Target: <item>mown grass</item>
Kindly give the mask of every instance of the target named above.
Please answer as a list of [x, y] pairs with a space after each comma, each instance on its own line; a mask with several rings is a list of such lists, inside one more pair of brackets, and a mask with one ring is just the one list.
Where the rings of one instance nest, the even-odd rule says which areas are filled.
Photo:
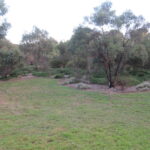
[[142, 93], [110, 95], [106, 95], [96, 92], [81, 91], [58, 85], [56, 80], [39, 78], [21, 81], [9, 81], [0, 83], [0, 150], [150, 150], [150, 93]]

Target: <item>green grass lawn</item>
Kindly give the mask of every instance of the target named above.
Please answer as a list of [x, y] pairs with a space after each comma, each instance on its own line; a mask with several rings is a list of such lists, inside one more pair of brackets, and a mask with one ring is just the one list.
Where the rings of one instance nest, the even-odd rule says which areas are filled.
[[93, 92], [81, 91], [58, 85], [56, 80], [40, 78], [17, 81], [12, 81], [0, 82], [0, 150], [150, 150], [150, 92], [145, 93], [109, 95], [105, 95], [97, 92]]

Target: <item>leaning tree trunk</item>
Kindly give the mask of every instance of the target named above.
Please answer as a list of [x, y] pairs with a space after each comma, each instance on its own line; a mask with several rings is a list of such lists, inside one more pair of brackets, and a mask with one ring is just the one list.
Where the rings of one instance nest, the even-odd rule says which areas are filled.
[[114, 81], [109, 81], [109, 88], [114, 88], [115, 86]]
[[111, 71], [109, 67], [108, 68], [106, 64], [105, 63], [104, 68], [105, 72], [107, 80], [108, 80], [108, 87], [111, 88], [115, 87], [115, 83], [113, 79], [113, 77]]

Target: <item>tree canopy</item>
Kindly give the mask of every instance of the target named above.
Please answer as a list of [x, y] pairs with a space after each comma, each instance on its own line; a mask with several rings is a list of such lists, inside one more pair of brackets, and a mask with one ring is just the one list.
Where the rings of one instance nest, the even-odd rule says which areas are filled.
[[0, 16], [2, 21], [0, 23], [0, 39], [1, 39], [5, 37], [7, 33], [8, 28], [9, 30], [10, 25], [6, 20], [4, 17], [4, 16], [7, 12], [7, 8], [5, 2], [4, 4], [4, 0], [0, 0]]
[[[147, 55], [147, 51], [145, 46], [142, 41], [147, 36], [149, 27], [150, 24], [146, 22], [144, 18], [141, 16], [137, 16], [133, 14], [130, 10], [124, 12], [120, 15], [116, 15], [115, 10], [112, 10], [112, 3], [110, 2], [105, 2], [100, 5], [100, 6], [95, 8], [95, 12], [89, 17], [86, 17], [86, 19], [89, 23], [93, 24], [98, 28], [95, 32], [93, 39], [90, 44], [91, 48], [93, 48], [97, 51], [97, 55], [103, 65], [106, 75], [107, 78], [109, 82], [109, 87], [114, 87], [115, 84], [118, 78], [119, 74], [125, 65], [127, 60], [127, 57], [131, 56], [135, 57], [140, 57], [141, 61], [144, 63], [148, 59]], [[140, 55], [138, 56], [135, 55]]]

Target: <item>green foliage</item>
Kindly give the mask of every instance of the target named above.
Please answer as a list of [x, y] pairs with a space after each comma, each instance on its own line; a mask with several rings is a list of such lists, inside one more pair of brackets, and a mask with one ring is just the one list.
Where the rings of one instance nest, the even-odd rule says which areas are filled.
[[69, 67], [77, 68], [82, 70], [86, 69], [88, 64], [87, 65], [87, 61], [85, 57], [80, 57], [83, 55], [78, 54], [76, 55], [74, 55], [72, 59], [72, 60], [69, 61], [67, 65]]
[[108, 81], [107, 80], [105, 77], [105, 73], [104, 73], [103, 69], [97, 68], [100, 69], [95, 71], [97, 72], [93, 72], [90, 76], [90, 82], [95, 84], [99, 84], [106, 85]]
[[37, 71], [35, 67], [36, 66], [29, 65], [27, 66], [23, 66], [20, 68], [16, 68], [11, 74], [12, 77], [16, 77], [21, 75], [22, 76], [26, 75], [31, 74], [34, 76], [41, 77], [49, 77], [50, 76], [50, 72], [48, 71]]
[[62, 59], [61, 61], [60, 57], [54, 57], [51, 61], [50, 63], [52, 68], [60, 68], [62, 65]]
[[107, 83], [107, 79], [105, 77], [101, 78], [96, 77], [92, 76], [90, 79], [90, 82], [95, 84], [99, 84], [106, 85]]
[[33, 71], [35, 72], [32, 72], [32, 75], [39, 77], [49, 77], [50, 74], [47, 72], [42, 72], [36, 71], [38, 72]]
[[13, 70], [11, 74], [9, 75], [12, 77], [17, 77], [23, 75], [27, 75], [28, 73], [29, 72], [21, 68], [16, 68], [18, 69]]
[[56, 68], [54, 69], [54, 68], [50, 70], [50, 71], [52, 75], [59, 74], [68, 75], [72, 75], [73, 73], [73, 69], [69, 68]]
[[130, 62], [136, 61], [134, 60], [140, 59], [141, 64], [143, 65], [147, 62], [149, 58], [148, 53], [148, 48], [143, 44], [145, 40], [146, 38], [147, 40], [148, 31], [150, 24], [146, 22], [142, 16], [137, 16], [133, 14], [130, 10], [124, 12], [120, 15], [116, 15], [114, 10], [112, 10], [112, 3], [108, 1], [103, 3], [98, 7], [96, 8], [92, 16], [86, 18], [89, 22], [95, 25], [99, 28], [99, 30], [95, 30], [92, 37], [93, 37], [89, 44], [89, 48], [94, 49], [95, 57], [96, 55], [102, 64], [105, 71], [106, 75], [105, 75], [108, 81], [109, 85], [110, 88], [115, 86], [115, 82], [117, 82], [118, 77], [124, 69], [125, 64], [127, 64], [128, 60], [128, 59], [133, 60]]
[[57, 46], [57, 47], [59, 54], [58, 56], [53, 57], [53, 59], [51, 61], [51, 67], [54, 68], [61, 68], [61, 67], [65, 68], [67, 64], [71, 58], [70, 59], [71, 55], [70, 57], [70, 52], [68, 50], [68, 42], [60, 42]]
[[102, 2], [101, 6], [97, 7], [93, 10], [95, 10], [95, 13], [91, 16], [90, 20], [98, 26], [102, 26], [107, 25], [113, 23], [113, 21], [115, 18], [115, 12], [116, 11], [112, 10], [111, 11], [112, 3], [108, 1], [103, 3]]
[[128, 75], [124, 76], [123, 75], [119, 77], [119, 79], [120, 81], [125, 83], [125, 86], [132, 86], [140, 84], [142, 82], [139, 80], [140, 79], [135, 76]]
[[87, 27], [84, 27], [80, 26], [74, 30], [74, 33], [70, 40], [68, 44], [68, 45], [69, 52], [70, 50], [73, 54], [83, 52], [85, 56], [87, 54], [88, 48], [87, 50], [88, 46], [88, 43], [91, 39], [91, 35], [93, 32], [93, 30]]
[[62, 78], [66, 75], [69, 75], [70, 76], [74, 74], [74, 73], [73, 69], [69, 68], [53, 68], [49, 70], [51, 76], [53, 76], [55, 78]]
[[54, 77], [55, 79], [64, 78], [64, 74], [62, 73], [58, 73], [60, 74], [55, 74]]
[[11, 75], [11, 74], [21, 63], [22, 56], [21, 55], [19, 52], [20, 51], [15, 50], [5, 51], [7, 50], [0, 49], [0, 76], [1, 78], [5, 78]]
[[10, 24], [6, 21], [7, 20], [2, 17], [7, 13], [7, 8], [5, 3], [4, 0], [0, 0], [0, 17], [2, 21], [3, 19], [4, 21], [3, 22], [1, 21], [0, 26], [0, 39], [2, 39], [6, 36], [7, 32], [7, 31], [10, 27]]
[[136, 78], [138, 78], [138, 80], [142, 81], [140, 82], [150, 80], [150, 71], [149, 70], [145, 70], [141, 69], [140, 70], [138, 69], [136, 70], [128, 72]]
[[35, 67], [30, 65], [22, 65], [24, 66], [18, 67], [14, 70], [13, 71], [11, 74], [12, 77], [17, 77], [21, 75], [27, 75], [31, 73], [31, 75], [34, 71], [35, 73]]
[[[24, 66], [19, 63], [19, 56], [19, 46], [11, 43], [4, 38], [6, 34], [9, 24], [6, 22], [1, 22], [0, 29], [0, 58], [0, 71], [1, 77], [24, 75], [31, 73], [36, 76], [47, 76], [51, 75], [61, 79], [65, 75], [72, 75], [79, 79], [84, 76], [91, 80], [92, 83], [104, 84], [109, 83], [110, 88], [114, 86], [120, 76], [121, 80], [125, 80], [128, 85], [134, 85], [140, 81], [149, 80], [150, 76], [149, 73], [142, 68], [150, 69], [150, 35], [149, 30], [150, 24], [146, 22], [142, 16], [136, 16], [129, 10], [124, 12], [120, 15], [116, 15], [115, 10], [112, 9], [112, 2], [107, 1], [94, 9], [94, 13], [90, 16], [86, 18], [87, 23], [94, 24], [96, 28], [85, 27], [81, 25], [75, 29], [71, 39], [66, 42], [57, 43], [54, 39], [48, 36], [48, 32], [40, 29], [35, 26], [32, 31], [23, 35], [20, 45], [21, 52], [23, 52], [23, 56]], [[3, 18], [7, 12], [7, 8], [3, 0], [0, 0], [0, 16]], [[125, 77], [121, 75], [125, 73], [129, 74], [129, 77]], [[130, 70], [125, 70], [127, 65]], [[95, 72], [99, 72], [96, 76]]]
[[24, 34], [22, 38], [22, 43], [21, 41], [20, 48], [23, 53], [24, 53], [26, 62], [28, 64], [33, 65], [39, 70], [41, 70], [48, 69], [50, 65], [50, 61], [53, 57], [57, 55], [57, 52], [56, 47], [57, 43], [53, 38], [49, 38], [48, 36], [48, 32], [44, 30], [42, 30], [36, 27], [33, 27], [33, 29], [31, 33]]
[[50, 63], [52, 68], [58, 68], [65, 67], [69, 60], [68, 57], [67, 57], [60, 55], [61, 56], [57, 56], [52, 59]]
[[[4, 38], [2, 39], [0, 39], [0, 78], [9, 78], [7, 77], [12, 76], [13, 72], [17, 69], [20, 69], [23, 65], [23, 60], [22, 62], [23, 56], [21, 52], [20, 53], [19, 46], [14, 44], [13, 44], [6, 39]], [[1, 1], [0, 3], [0, 8], [1, 6]]]
[[89, 73], [92, 69], [93, 61], [91, 58], [92, 49], [89, 49], [89, 44], [92, 38], [93, 30], [87, 27], [84, 27], [80, 26], [74, 30], [74, 34], [73, 35], [68, 43], [68, 50], [71, 54], [71, 56], [70, 60], [67, 64], [67, 66], [82, 69], [87, 69]]

